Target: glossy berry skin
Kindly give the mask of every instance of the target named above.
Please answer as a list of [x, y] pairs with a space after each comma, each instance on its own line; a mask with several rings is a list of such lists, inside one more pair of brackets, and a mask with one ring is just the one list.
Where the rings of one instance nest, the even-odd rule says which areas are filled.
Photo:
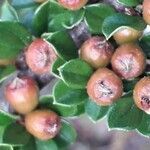
[[128, 44], [121, 45], [121, 46], [117, 48], [111, 60], [112, 67], [115, 73], [122, 78], [127, 80], [132, 79], [136, 77], [137, 77], [142, 74], [145, 68], [146, 64], [146, 59], [142, 50], [137, 44], [132, 43], [128, 43]]
[[4, 93], [5, 95], [6, 100], [7, 100], [14, 110], [21, 114], [26, 114], [30, 112], [34, 109], [35, 109], [38, 104], [39, 92], [38, 88], [35, 82], [32, 78], [23, 76], [25, 77], [17, 77], [12, 81], [6, 85]]
[[122, 29], [121, 29], [114, 34], [113, 37], [115, 39], [116, 43], [120, 45], [123, 44], [131, 42], [135, 42], [136, 41], [142, 36], [142, 32], [134, 29], [132, 28], [124, 28]]
[[94, 68], [104, 67], [108, 65], [110, 61], [114, 51], [114, 47], [112, 45], [109, 41], [105, 41], [107, 40], [103, 37], [95, 36], [88, 39], [88, 40], [84, 42], [80, 49], [79, 54], [81, 59], [82, 59], [88, 63]]
[[100, 68], [93, 74], [88, 82], [87, 87], [87, 92], [90, 98], [99, 105], [104, 106], [110, 105], [115, 101], [119, 99], [122, 95], [123, 91], [123, 85], [121, 79], [112, 71], [106, 68]]
[[150, 77], [145, 77], [141, 79], [135, 86], [133, 93], [134, 101], [138, 108], [144, 111], [148, 114], [150, 114]]
[[143, 3], [143, 17], [146, 23], [150, 25], [150, 1], [148, 0], [144, 0]]
[[48, 140], [54, 138], [58, 133], [60, 129], [61, 125], [59, 116], [55, 113], [51, 111], [47, 110], [38, 110], [34, 111], [30, 113], [25, 116], [25, 126], [28, 132], [34, 136], [35, 137], [41, 140]]
[[63, 6], [63, 7], [73, 11], [76, 10], [77, 10], [83, 7], [88, 1], [89, 0], [58, 0], [58, 3]]
[[26, 52], [25, 51], [26, 62], [29, 67], [34, 73], [39, 74], [43, 74], [50, 73], [51, 69], [51, 66], [53, 62], [57, 59], [57, 55], [56, 54], [55, 49], [51, 44], [46, 41], [42, 39], [35, 39], [29, 46]]

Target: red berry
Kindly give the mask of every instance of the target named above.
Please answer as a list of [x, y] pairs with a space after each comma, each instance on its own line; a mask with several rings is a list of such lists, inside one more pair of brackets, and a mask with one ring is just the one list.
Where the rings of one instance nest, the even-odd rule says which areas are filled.
[[123, 87], [121, 79], [112, 71], [106, 68], [100, 68], [93, 74], [88, 82], [87, 87], [87, 92], [90, 98], [98, 104], [104, 106], [110, 105], [115, 101], [122, 96], [123, 91]]
[[130, 44], [126, 44], [122, 45], [118, 48], [116, 50], [111, 60], [112, 67], [115, 73], [119, 75], [121, 77], [125, 79], [132, 79], [136, 77], [137, 77], [142, 74], [145, 68], [146, 64], [146, 59], [142, 50], [139, 46], [133, 43], [128, 43]]
[[84, 60], [88, 63], [93, 67], [95, 68], [104, 67], [108, 65], [113, 54], [114, 50], [114, 48], [110, 42], [106, 41], [107, 40], [103, 37], [95, 36], [88, 39], [88, 40], [84, 42], [80, 49], [80, 58]]
[[121, 29], [114, 34], [113, 36], [116, 42], [121, 45], [122, 44], [123, 44], [136, 41], [142, 36], [142, 32], [134, 29], [132, 28], [128, 28], [130, 27], [122, 29]]
[[46, 41], [42, 39], [37, 39], [33, 41], [29, 46], [25, 54], [26, 58], [27, 65], [28, 65], [31, 70], [35, 73], [40, 74], [45, 74], [50, 72], [51, 70], [52, 63], [57, 59], [57, 56], [55, 52], [55, 48], [49, 43]]
[[135, 103], [137, 106], [139, 108], [149, 114], [150, 114], [150, 77], [145, 77], [141, 79], [136, 85], [134, 89], [133, 95]]
[[27, 131], [37, 138], [41, 140], [48, 140], [55, 137], [58, 133], [60, 129], [60, 127], [61, 125], [59, 116], [55, 113], [51, 111], [47, 110], [37, 110], [35, 111], [34, 111], [30, 113], [25, 116], [25, 126], [27, 130]]
[[58, 0], [59, 4], [63, 6], [63, 7], [68, 9], [71, 10], [77, 10], [83, 7], [88, 1], [89, 0]]
[[16, 77], [15, 79], [8, 84], [6, 85], [4, 93], [6, 98], [6, 99], [14, 109], [15, 110], [19, 113], [22, 114], [26, 114], [32, 111], [38, 104], [39, 91], [37, 86], [34, 80], [28, 77], [19, 77], [21, 78]]
[[143, 3], [143, 17], [146, 23], [149, 24], [150, 24], [150, 0], [144, 0]]

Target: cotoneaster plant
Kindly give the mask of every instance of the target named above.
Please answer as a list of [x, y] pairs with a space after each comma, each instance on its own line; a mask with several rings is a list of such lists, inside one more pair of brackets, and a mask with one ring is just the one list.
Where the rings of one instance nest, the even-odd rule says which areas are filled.
[[150, 133], [149, 125], [150, 123], [150, 98], [149, 94], [150, 84], [149, 74], [150, 44], [150, 36], [147, 30], [149, 14], [148, 12], [149, 6], [148, 0], [110, 0], [97, 1], [77, 0], [72, 1], [66, 0], [48, 0], [44, 1], [32, 0], [27, 1], [13, 0], [11, 1], [3, 0], [0, 10], [0, 84], [3, 95], [3, 99], [0, 100], [0, 149], [21, 150], [66, 150], [68, 146], [76, 141], [77, 133], [74, 127], [69, 123], [70, 118], [79, 117], [84, 114], [95, 122], [107, 116], [108, 128], [113, 129], [130, 130], [134, 130], [143, 135], [149, 137]]

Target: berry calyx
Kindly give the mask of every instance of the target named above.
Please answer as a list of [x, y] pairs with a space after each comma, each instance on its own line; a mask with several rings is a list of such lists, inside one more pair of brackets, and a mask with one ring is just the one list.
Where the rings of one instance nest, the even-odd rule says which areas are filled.
[[80, 52], [80, 58], [82, 59], [91, 65], [91, 66], [95, 68], [104, 67], [108, 65], [113, 54], [114, 50], [114, 49], [113, 45], [102, 36], [101, 37], [99, 36], [95, 36], [88, 39], [88, 40], [84, 42], [80, 49], [79, 54]]
[[137, 107], [142, 110], [148, 114], [150, 114], [150, 77], [145, 77], [141, 79], [135, 86], [133, 93], [134, 101]]
[[88, 1], [89, 0], [58, 0], [58, 3], [63, 6], [63, 7], [68, 9], [71, 10], [77, 10], [83, 7]]
[[23, 76], [25, 77], [17, 77], [12, 81], [6, 85], [4, 93], [6, 98], [6, 99], [13, 108], [16, 111], [21, 114], [26, 114], [30, 112], [34, 109], [35, 109], [38, 104], [39, 91], [37, 86], [35, 82], [32, 78]]
[[123, 85], [121, 79], [112, 71], [106, 68], [100, 68], [93, 74], [88, 82], [87, 87], [87, 92], [90, 98], [94, 101], [99, 105], [105, 106], [110, 105], [115, 101], [122, 96], [123, 90]]
[[34, 73], [39, 74], [43, 74], [50, 73], [52, 64], [57, 58], [57, 56], [55, 52], [55, 48], [51, 44], [46, 41], [42, 39], [37, 39], [33, 41], [29, 46], [26, 52], [25, 51], [26, 62], [29, 67]]
[[142, 32], [129, 27], [128, 27], [121, 29], [114, 34], [113, 37], [115, 39], [116, 43], [120, 45], [123, 44], [131, 42], [135, 42], [136, 41], [142, 36]]
[[143, 3], [143, 17], [146, 23], [149, 24], [150, 24], [150, 1], [148, 0], [144, 0]]
[[132, 79], [136, 77], [137, 77], [142, 74], [145, 68], [146, 64], [146, 59], [144, 54], [141, 48], [136, 44], [132, 43], [128, 43], [128, 44], [121, 45], [121, 46], [117, 48], [111, 60], [112, 67], [115, 73], [124, 79], [128, 79], [126, 80]]
[[47, 110], [38, 110], [31, 112], [25, 116], [25, 126], [28, 132], [37, 138], [41, 140], [48, 140], [54, 138], [58, 133], [60, 129], [61, 125], [60, 121], [60, 117], [54, 112]]

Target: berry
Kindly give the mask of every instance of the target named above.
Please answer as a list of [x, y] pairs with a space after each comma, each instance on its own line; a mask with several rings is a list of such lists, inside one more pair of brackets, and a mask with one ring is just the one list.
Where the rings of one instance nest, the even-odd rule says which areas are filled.
[[83, 7], [88, 1], [89, 0], [58, 0], [58, 3], [63, 6], [63, 7], [68, 9], [71, 10], [77, 10]]
[[88, 63], [93, 67], [95, 68], [104, 67], [108, 65], [113, 54], [114, 50], [114, 48], [110, 42], [106, 41], [107, 40], [103, 37], [95, 36], [88, 39], [88, 40], [84, 42], [80, 49], [80, 58], [84, 60]]
[[37, 39], [33, 41], [29, 46], [26, 52], [25, 51], [26, 62], [29, 67], [34, 73], [39, 74], [43, 74], [50, 73], [52, 64], [57, 58], [57, 56], [55, 52], [55, 48], [49, 43], [46, 41], [42, 39]]
[[110, 105], [115, 101], [122, 96], [123, 91], [123, 87], [121, 79], [112, 71], [106, 68], [100, 68], [93, 74], [88, 82], [87, 87], [87, 92], [90, 98], [94, 101], [99, 105], [105, 106]]
[[135, 86], [133, 93], [134, 101], [138, 108], [144, 111], [149, 114], [150, 114], [150, 77], [145, 77], [141, 79]]
[[25, 77], [17, 77], [12, 81], [6, 85], [4, 93], [6, 98], [6, 99], [14, 109], [15, 110], [19, 113], [22, 114], [26, 114], [30, 112], [38, 105], [38, 101], [39, 91], [37, 86], [35, 82], [32, 78], [23, 76]]
[[126, 27], [128, 28], [121, 29], [114, 34], [113, 37], [115, 39], [116, 43], [121, 45], [122, 44], [123, 44], [136, 41], [137, 40], [142, 36], [142, 32], [134, 29], [132, 28]]
[[25, 116], [25, 126], [28, 132], [37, 138], [41, 140], [48, 140], [54, 138], [58, 133], [60, 129], [60, 127], [61, 125], [59, 116], [55, 113], [51, 111], [47, 110], [38, 110], [34, 111], [30, 113]]
[[144, 0], [143, 3], [143, 17], [146, 23], [149, 24], [150, 24], [150, 0]]
[[142, 50], [138, 45], [133, 43], [128, 43], [130, 44], [126, 44], [122, 45], [118, 48], [116, 50], [111, 60], [112, 67], [115, 73], [124, 79], [128, 79], [126, 80], [132, 79], [136, 77], [137, 77], [142, 74], [145, 68], [146, 64], [146, 59]]

